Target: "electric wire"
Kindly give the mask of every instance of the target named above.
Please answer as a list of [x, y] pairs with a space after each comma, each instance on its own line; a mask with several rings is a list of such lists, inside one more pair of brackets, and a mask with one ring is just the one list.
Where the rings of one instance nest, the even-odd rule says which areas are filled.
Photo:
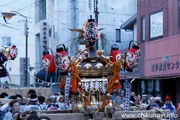
[[[50, 14], [46, 11], [46, 14], [55, 20], [59, 23], [67, 27], [68, 29], [69, 27], [67, 24], [63, 23], [56, 18], [52, 15]], [[38, 7], [42, 10], [44, 9], [40, 6]]]
[[14, 3], [19, 1], [21, 0], [16, 0], [12, 1], [3, 5], [0, 5], [0, 8], [2, 6], [6, 6]]

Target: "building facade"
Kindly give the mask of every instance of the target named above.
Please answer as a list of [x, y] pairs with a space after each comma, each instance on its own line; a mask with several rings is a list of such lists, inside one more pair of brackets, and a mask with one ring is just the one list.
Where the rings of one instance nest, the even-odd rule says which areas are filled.
[[[39, 3], [35, 8], [35, 28], [36, 50], [36, 65], [38, 69], [35, 71], [37, 72], [42, 69], [42, 65], [41, 61], [43, 49], [41, 44], [44, 44], [42, 40], [42, 24], [44, 21], [47, 23], [48, 29], [47, 43], [48, 47], [52, 48], [54, 53], [56, 49], [56, 45], [60, 44], [64, 44], [68, 49], [68, 55], [74, 56], [76, 51], [80, 44], [74, 44], [73, 39], [77, 37], [78, 33], [70, 31], [69, 29], [83, 29], [83, 25], [90, 17], [91, 14], [94, 19], [98, 20], [98, 28], [106, 28], [98, 33], [102, 33], [105, 35], [105, 39], [99, 38], [98, 45], [99, 49], [104, 49], [106, 55], [108, 55], [111, 49], [111, 45], [115, 44], [119, 45], [119, 48], [122, 49], [127, 48], [129, 43], [133, 38], [133, 32], [127, 32], [121, 28], [120, 30], [120, 25], [136, 13], [136, 0], [128, 0], [124, 1], [114, 0], [61, 0], [35, 0], [35, 2]], [[106, 42], [105, 48], [102, 46]], [[98, 14], [95, 15], [96, 10], [97, 10]], [[98, 8], [96, 8], [96, 3]]]
[[142, 65], [141, 70], [143, 75], [141, 80], [138, 81], [138, 85], [136, 85], [137, 91], [141, 93], [146, 92], [150, 95], [157, 96], [161, 96], [164, 101], [165, 95], [170, 95], [172, 98], [174, 104], [177, 105], [180, 101], [180, 79], [179, 81], [180, 69], [179, 65], [180, 57], [180, 39], [179, 41], [180, 35], [180, 21], [179, 17], [180, 11], [179, 3], [180, 5], [180, 0], [160, 0], [156, 1], [148, 0], [137, 0], [137, 40], [140, 42], [142, 51]]
[[[24, 68], [25, 64], [21, 61], [22, 59], [25, 60], [26, 52], [26, 48], [25, 25], [25, 18], [19, 15], [16, 15], [11, 18], [12, 19], [7, 19], [6, 23], [1, 15], [0, 24], [0, 32], [1, 30], [0, 39], [0, 46], [7, 47], [8, 47], [7, 50], [13, 45], [17, 45], [16, 46], [18, 49], [18, 54], [16, 59], [14, 60], [9, 60], [3, 65], [6, 65], [6, 69], [7, 69], [10, 75], [11, 79], [11, 82], [8, 77], [6, 77], [0, 78], [0, 81], [3, 85], [6, 81], [10, 84], [16, 85], [19, 86], [24, 86], [25, 79], [24, 75], [25, 76]], [[30, 72], [28, 82], [28, 86], [34, 84], [34, 70], [31, 69], [34, 68], [35, 68], [35, 47], [33, 29], [34, 31], [33, 18], [32, 20], [33, 14], [33, 2], [31, 1], [17, 1], [7, 5], [9, 6], [2, 6], [1, 8], [1, 12], [5, 11], [10, 10], [16, 11], [27, 17], [28, 33], [28, 60], [29, 58], [28, 67], [28, 72]], [[7, 4], [8, 1], [1, 1], [1, 4]], [[26, 6], [29, 5], [29, 7], [25, 8], [23, 7]], [[18, 8], [15, 7], [18, 6]]]

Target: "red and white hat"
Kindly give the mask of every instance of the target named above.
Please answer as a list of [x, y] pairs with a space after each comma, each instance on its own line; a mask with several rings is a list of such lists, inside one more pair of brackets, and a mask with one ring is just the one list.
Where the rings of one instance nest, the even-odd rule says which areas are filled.
[[167, 96], [166, 95], [165, 100], [171, 100], [171, 97]]

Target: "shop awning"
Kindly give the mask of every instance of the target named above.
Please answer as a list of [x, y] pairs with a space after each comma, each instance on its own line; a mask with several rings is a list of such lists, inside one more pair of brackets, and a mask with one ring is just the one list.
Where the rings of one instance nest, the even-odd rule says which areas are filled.
[[122, 24], [120, 28], [123, 29], [128, 30], [126, 29], [130, 30], [133, 30], [133, 26], [136, 21], [137, 15], [138, 14], [134, 14], [134, 15]]

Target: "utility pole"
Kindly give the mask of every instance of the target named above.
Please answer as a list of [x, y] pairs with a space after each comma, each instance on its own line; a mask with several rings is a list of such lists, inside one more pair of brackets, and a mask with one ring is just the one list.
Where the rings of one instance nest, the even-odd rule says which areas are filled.
[[[73, 29], [77, 29], [79, 25], [79, 21], [78, 23], [79, 19], [79, 1], [77, 0], [69, 0], [70, 2], [70, 28]], [[75, 55], [74, 50], [75, 52], [78, 47], [78, 46], [76, 43], [71, 49], [70, 47], [71, 50], [70, 55], [74, 56]], [[70, 39], [76, 38], [78, 34], [76, 32], [72, 32], [71, 30], [70, 35]], [[69, 45], [73, 43], [70, 43], [73, 41], [70, 41]]]
[[[98, 25], [98, 12], [99, 14], [98, 9], [98, 0], [94, 0], [94, 7], [95, 17], [95, 21]], [[96, 48], [98, 51], [98, 39], [96, 42]]]

